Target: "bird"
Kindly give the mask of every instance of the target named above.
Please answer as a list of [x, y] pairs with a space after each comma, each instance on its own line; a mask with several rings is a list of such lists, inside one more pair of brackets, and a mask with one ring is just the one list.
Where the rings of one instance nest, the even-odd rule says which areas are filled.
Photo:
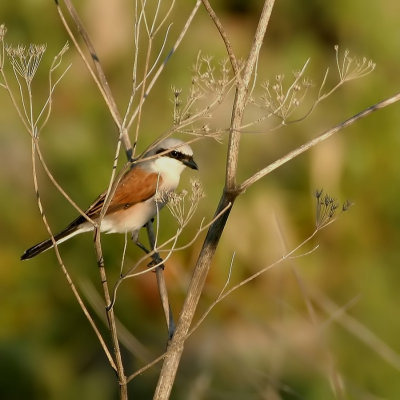
[[[64, 229], [54, 236], [54, 241], [59, 244], [81, 233], [94, 230], [94, 226], [87, 218], [100, 225], [100, 231], [107, 233], [132, 233], [132, 237], [139, 245], [138, 236], [140, 229], [153, 219], [158, 212], [166, 203], [168, 198], [165, 194], [175, 191], [179, 183], [181, 173], [187, 167], [198, 171], [198, 166], [193, 158], [193, 152], [190, 146], [181, 140], [174, 138], [168, 138], [161, 141], [133, 163], [131, 167], [122, 176], [117, 184], [111, 200], [103, 218], [99, 222], [101, 213], [107, 194], [107, 190], [98, 196], [85, 212], [86, 217], [81, 214]], [[21, 260], [29, 259], [53, 247], [53, 240], [49, 238], [27, 249], [21, 256]]]

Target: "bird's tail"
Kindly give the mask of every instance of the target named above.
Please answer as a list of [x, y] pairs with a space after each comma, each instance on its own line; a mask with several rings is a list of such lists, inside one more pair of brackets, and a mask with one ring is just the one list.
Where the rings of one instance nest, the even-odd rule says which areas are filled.
[[[29, 259], [53, 247], [53, 242], [50, 238], [43, 241], [33, 246], [25, 251], [21, 257], [21, 260]], [[54, 239], [57, 244], [59, 244], [80, 233], [83, 231], [79, 226], [80, 225], [72, 224], [61, 232], [54, 236]]]

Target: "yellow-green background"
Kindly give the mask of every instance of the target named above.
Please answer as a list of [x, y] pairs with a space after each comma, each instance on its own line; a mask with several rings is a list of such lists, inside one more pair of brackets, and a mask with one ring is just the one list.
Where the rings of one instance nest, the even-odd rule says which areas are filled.
[[[372, 334], [384, 341], [395, 352], [400, 352], [399, 284], [400, 246], [399, 105], [394, 105], [361, 121], [257, 183], [237, 200], [218, 250], [200, 306], [203, 311], [225, 284], [233, 252], [235, 256], [231, 281], [235, 283], [279, 258], [286, 248], [294, 247], [312, 232], [314, 224], [314, 189], [321, 188], [340, 200], [352, 200], [356, 205], [323, 232], [304, 251], [319, 243], [318, 250], [289, 264], [281, 264], [219, 304], [187, 343], [172, 399], [337, 399], [329, 380], [335, 374], [341, 378], [345, 399], [397, 399], [400, 392], [400, 371], [382, 358], [383, 349], [376, 344], [367, 345], [321, 310], [321, 304], [314, 303], [317, 322], [313, 323], [305, 303], [304, 286], [331, 299]], [[0, 398], [5, 399], [108, 399], [116, 397], [115, 378], [87, 321], [76, 303], [51, 251], [25, 263], [18, 260], [24, 249], [47, 236], [36, 205], [32, 181], [30, 140], [18, 119], [5, 90], [0, 89], [0, 244]], [[239, 178], [243, 178], [308, 139], [400, 89], [400, 3], [396, 0], [371, 1], [339, 0], [333, 2], [277, 0], [258, 66], [259, 83], [283, 72], [287, 78], [310, 57], [310, 75], [318, 86], [327, 65], [335, 76], [334, 44], [377, 62], [376, 71], [362, 80], [350, 83], [324, 102], [306, 121], [278, 131], [261, 134], [265, 125], [242, 137]], [[85, 208], [107, 184], [116, 144], [116, 129], [88, 73], [73, 48], [64, 56], [64, 63], [73, 66], [56, 90], [51, 120], [41, 135], [41, 148], [54, 175], [78, 204]], [[78, 8], [95, 44], [122, 111], [129, 94], [132, 51], [132, 2], [82, 1]], [[218, 59], [225, 55], [219, 36], [204, 11], [200, 11], [182, 44], [145, 105], [139, 150], [171, 126], [171, 85], [188, 89], [192, 66], [199, 50]], [[0, 22], [8, 25], [7, 44], [47, 43], [47, 50], [35, 84], [35, 101], [46, 95], [46, 68], [67, 39], [52, 0], [1, 1]], [[150, 359], [164, 351], [167, 334], [152, 274], [123, 284], [116, 308], [119, 318], [142, 343]], [[226, 136], [221, 144], [206, 140], [193, 146], [200, 169], [198, 174], [207, 195], [182, 242], [189, 239], [204, 216], [208, 221], [214, 212], [223, 184]], [[261, 1], [225, 1], [213, 1], [237, 53], [244, 58], [259, 15]], [[91, 237], [85, 234], [60, 247], [63, 257], [78, 286], [90, 282], [101, 292]], [[175, 255], [167, 264], [166, 275], [173, 310], [178, 314], [202, 239], [186, 251]], [[40, 172], [40, 188], [46, 212], [54, 231], [63, 228], [76, 214]], [[110, 279], [117, 275], [123, 243], [122, 235], [102, 237]], [[130, 383], [130, 398], [150, 399], [158, 373], [158, 366]], [[176, 1], [168, 49], [190, 10], [193, 1]], [[226, 127], [229, 116], [228, 102], [209, 124]], [[128, 373], [144, 363], [124, 350]], [[166, 238], [173, 230], [165, 210], [160, 224]], [[127, 258], [132, 264], [140, 254], [130, 243]], [[185, 172], [182, 187], [187, 186], [189, 177], [197, 173]]]

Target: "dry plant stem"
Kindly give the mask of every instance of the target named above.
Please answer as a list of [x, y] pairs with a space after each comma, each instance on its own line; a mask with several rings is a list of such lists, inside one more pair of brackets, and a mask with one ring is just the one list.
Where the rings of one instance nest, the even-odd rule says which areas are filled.
[[[119, 400], [128, 400], [127, 383], [119, 343], [115, 316], [113, 307], [106, 307], [106, 311], [113, 347], [117, 374], [119, 386]], [[104, 263], [100, 239], [100, 230], [95, 228], [95, 245], [99, 270], [104, 294], [104, 299], [107, 305], [111, 304], [111, 299], [109, 291], [107, 278]]]
[[163, 354], [159, 356], [155, 359], [129, 376], [127, 379], [127, 383], [128, 383], [132, 380], [138, 376], [142, 374], [149, 369], [164, 359], [166, 353], [163, 353]]
[[[93, 72], [76, 39], [69, 27], [64, 17], [61, 9], [57, 2], [57, 8], [63, 23], [78, 51], [87, 66], [99, 88], [114, 119], [118, 126], [120, 133], [120, 137], [124, 145], [128, 160], [130, 160], [133, 152], [129, 137], [126, 130], [122, 128], [122, 119], [118, 110], [104, 73], [88, 34], [81, 21], [78, 14], [70, 0], [63, 0], [73, 20], [89, 51], [95, 66], [97, 74]], [[116, 371], [118, 378], [120, 393], [120, 400], [128, 400], [127, 385], [118, 338], [115, 317], [113, 308], [106, 309], [107, 317], [113, 345], [115, 359]], [[110, 305], [110, 297], [108, 285], [101, 248], [100, 237], [100, 231], [96, 228], [95, 239], [95, 244], [99, 269], [104, 295], [105, 304]], [[108, 193], [112, 191], [112, 185], [110, 185]], [[107, 210], [103, 206], [102, 215]]]
[[102, 335], [98, 329], [94, 321], [82, 299], [65, 266], [62, 260], [59, 252], [57, 247], [55, 245], [55, 251], [58, 262], [77, 301], [83, 312], [93, 329], [107, 358], [110, 365], [114, 371], [117, 371], [117, 367], [107, 346]]
[[201, 4], [201, 0], [197, 0], [195, 5], [192, 10], [182, 30], [175, 43], [162, 64], [161, 64], [151, 80], [144, 94], [141, 98], [139, 104], [133, 113], [131, 117], [127, 126], [127, 129], [129, 129], [137, 116], [139, 109], [148, 96], [151, 90], [164, 69], [168, 61], [176, 51], [182, 41], [188, 30]]
[[24, 126], [30, 135], [33, 136], [33, 131], [32, 133], [30, 127], [23, 114], [14, 95], [9, 86], [7, 78], [4, 72], [4, 69], [1, 69], [1, 74], [4, 82], [4, 86], [8, 93], [10, 97], [13, 104], [14, 108], [17, 112], [18, 115]]
[[[209, 268], [221, 235], [227, 221], [231, 208], [230, 206], [213, 224], [208, 232], [201, 252], [198, 259], [190, 284], [183, 308], [178, 321], [174, 335], [171, 340], [165, 357], [156, 390], [154, 395], [154, 399], [168, 399], [169, 397], [183, 350], [187, 334], [206, 279]], [[225, 192], [217, 209], [216, 214], [233, 203], [234, 199]]]
[[168, 294], [165, 279], [164, 272], [163, 268], [159, 266], [155, 270], [158, 288], [166, 320], [167, 327], [168, 333], [168, 341], [172, 338], [175, 329], [175, 325], [171, 308], [169, 304], [168, 298]]
[[122, 120], [120, 116], [114, 99], [109, 86], [104, 72], [100, 63], [94, 47], [90, 39], [86, 29], [84, 27], [74, 6], [73, 5], [71, 0], [63, 0], [77, 28], [89, 51], [91, 56], [99, 79], [102, 87], [104, 91], [110, 107], [115, 113], [119, 122]]
[[326, 140], [339, 131], [349, 126], [358, 120], [367, 116], [373, 112], [386, 107], [396, 102], [400, 101], [400, 93], [397, 94], [371, 106], [351, 117], [345, 121], [330, 129], [319, 136], [300, 146], [283, 157], [270, 164], [266, 167], [262, 169], [239, 185], [236, 189], [240, 192], [243, 192], [250, 186], [265, 176], [296, 157], [322, 142]]
[[[205, 225], [201, 225], [198, 229], [196, 233], [189, 242], [179, 247], [175, 246], [180, 235], [185, 228], [187, 224], [179, 228], [175, 234], [175, 235], [166, 240], [163, 244], [157, 246], [157, 253], [167, 253], [163, 260], [164, 262], [171, 256], [173, 252], [180, 251], [190, 247], [196, 241], [200, 234], [206, 230], [230, 208], [231, 204], [229, 202], [226, 207], [221, 210], [214, 217], [210, 222]], [[156, 268], [154, 266], [143, 271], [135, 273], [134, 272], [138, 266], [140, 266], [143, 262], [148, 256], [152, 256], [155, 252], [153, 249], [152, 251], [137, 261], [134, 266], [130, 268], [127, 272], [123, 274], [115, 286], [118, 287], [122, 280], [141, 275], [149, 272], [154, 270]], [[168, 244], [172, 244], [170, 248], [165, 248]]]
[[62, 187], [57, 181], [49, 169], [45, 161], [36, 138], [32, 139], [36, 141], [36, 147], [35, 149], [40, 161], [43, 168], [48, 177], [53, 184], [56, 188], [64, 197], [78, 212], [81, 215], [90, 223], [95, 226], [95, 222], [90, 219], [84, 212], [73, 200], [65, 191]]
[[[39, 193], [36, 168], [36, 155], [38, 156], [42, 166], [51, 181], [72, 205], [82, 214], [83, 213], [63, 190], [56, 181], [47, 167], [39, 147], [37, 127], [33, 117], [32, 96], [30, 88], [28, 86], [29, 104], [29, 115], [25, 112], [26, 119], [9, 87], [6, 77], [2, 69], [1, 71], [5, 85], [17, 112], [24, 125], [31, 137], [32, 143], [32, 168], [34, 188], [36, 194], [38, 207], [45, 227], [48, 232], [53, 243], [57, 260], [78, 303], [93, 329], [105, 353], [112, 368], [117, 371], [115, 363], [105, 342], [95, 323], [87, 309], [67, 270], [59, 252], [53, 234], [46, 218]], [[51, 93], [55, 86], [50, 85], [50, 95], [48, 101], [51, 102]], [[38, 122], [40, 117], [35, 120]]]
[[[206, 278], [220, 238], [230, 213], [231, 208], [212, 224], [207, 234], [194, 271], [176, 329], [167, 351], [153, 399], [162, 400], [168, 399], [173, 385], [188, 332], [203, 289]], [[246, 102], [249, 83], [256, 64], [273, 6], [274, 0], [266, 0], [264, 4], [250, 53], [245, 65], [242, 78], [238, 83], [233, 109], [230, 132], [226, 173], [226, 186], [218, 206], [216, 214], [230, 204], [232, 206], [238, 194], [235, 187], [240, 135], [239, 130], [241, 125]]]
[[44, 224], [53, 242], [55, 252], [57, 260], [77, 301], [83, 312], [93, 329], [101, 345], [112, 368], [116, 371], [117, 368], [109, 350], [102, 336], [81, 297], [62, 259], [60, 254], [52, 232], [47, 220], [42, 204], [39, 192], [36, 169], [36, 161], [35, 154], [37, 153], [38, 149], [37, 139], [32, 134], [32, 167], [34, 187], [37, 199], [38, 206]]
[[[149, 39], [147, 51], [146, 53], [145, 64], [143, 75], [142, 86], [141, 90], [140, 97], [143, 98], [146, 91], [146, 84], [150, 59], [150, 54], [151, 56], [153, 38], [150, 35]], [[135, 143], [137, 142], [139, 135], [141, 119], [142, 112], [143, 102], [140, 102], [138, 108], [137, 121], [136, 126], [135, 139]]]
[[[236, 291], [243, 286], [249, 283], [263, 274], [285, 261], [296, 258], [305, 256], [316, 250], [315, 246], [311, 251], [301, 254], [297, 256], [295, 254], [303, 247], [309, 242], [313, 239], [320, 229], [316, 229], [313, 233], [302, 242], [301, 243], [274, 262], [264, 267], [260, 270], [226, 290], [229, 282], [230, 274], [226, 283], [220, 293], [216, 299], [207, 309], [192, 328], [188, 334], [189, 337], [193, 332], [197, 330], [198, 328], [208, 315], [214, 308], [218, 304], [231, 294]], [[323, 226], [326, 227], [327, 225]]]
[[213, 21], [221, 36], [224, 42], [226, 50], [228, 54], [232, 67], [235, 76], [237, 80], [241, 80], [240, 72], [236, 57], [234, 54], [230, 41], [223, 27], [221, 22], [213, 9], [210, 4], [208, 0], [202, 0], [202, 2], [207, 11], [209, 15]]
[[[59, 16], [64, 27], [69, 36], [77, 50], [84, 63], [92, 77], [105, 101], [107, 102], [107, 96], [99, 80], [91, 66], [91, 65], [85, 56], [83, 51], [80, 46], [65, 17], [58, 0], [56, 0], [56, 5]], [[114, 120], [118, 125], [118, 120], [117, 116], [112, 114]]]
[[[113, 369], [117, 372], [117, 368], [107, 347], [104, 340], [82, 300], [59, 254], [58, 248], [53, 235], [45, 217], [38, 193], [36, 178], [34, 180], [35, 184], [35, 190], [37, 194], [38, 203], [44, 223], [52, 239], [58, 262], [61, 267], [64, 274], [81, 308], [94, 330]], [[54, 184], [73, 206], [75, 204], [65, 192], [62, 189], [54, 179], [43, 159], [36, 137], [32, 137], [32, 140], [35, 144], [35, 150], [38, 155], [42, 165], [45, 171]], [[87, 218], [89, 222], [94, 223], [76, 206], [79, 212]], [[36, 177], [36, 169], [34, 163], [34, 176]]]
[[[189, 247], [193, 245], [201, 233], [208, 229], [212, 224], [230, 208], [231, 204], [228, 203], [226, 207], [221, 210], [218, 214], [216, 214], [212, 220], [204, 226], [201, 224], [196, 233], [189, 242], [177, 248], [176, 245], [177, 241], [183, 229], [185, 228], [186, 224], [179, 229], [178, 230], [175, 235], [167, 240], [162, 244], [157, 247], [157, 252], [160, 253], [162, 252], [167, 254], [162, 261], [166, 261], [170, 257], [174, 251], [180, 251]], [[110, 305], [107, 307], [113, 307], [116, 299], [117, 292], [120, 286], [124, 280], [148, 273], [155, 270], [158, 266], [158, 264], [152, 267], [140, 272], [134, 273], [137, 267], [143, 263], [147, 257], [155, 255], [155, 250], [152, 250], [136, 262], [134, 266], [130, 267], [128, 271], [124, 273], [121, 273], [120, 279], [116, 283], [113, 290], [113, 296]], [[167, 245], [172, 243], [172, 248], [164, 249]]]
[[[148, 362], [152, 359], [152, 355], [145, 345], [142, 344], [117, 317], [115, 319], [120, 343], [135, 357], [142, 362]], [[89, 279], [81, 279], [79, 285], [86, 299], [101, 321], [106, 325], [108, 324], [106, 312], [104, 314], [104, 300], [92, 281]]]
[[247, 95], [251, 78], [255, 68], [260, 50], [272, 10], [274, 4], [274, 0], [266, 0], [263, 8], [254, 38], [253, 44], [242, 74], [242, 79], [239, 83], [236, 93], [234, 104], [230, 129], [228, 153], [226, 173], [226, 189], [232, 191], [236, 191], [236, 175], [239, 151], [240, 129], [242, 122], [244, 110], [247, 104]]
[[187, 32], [201, 4], [201, 0], [197, 0], [185, 24], [174, 45], [163, 62], [158, 69], [151, 80], [146, 90], [142, 95], [138, 106], [130, 118], [128, 125], [122, 118], [118, 110], [102, 68], [94, 48], [90, 40], [89, 36], [80, 19], [71, 1], [72, 0], [63, 0], [72, 18], [90, 53], [96, 68], [97, 74], [94, 72], [79, 45], [64, 16], [58, 1], [56, 0], [57, 9], [64, 26], [75, 46], [97, 85], [109, 109], [111, 114], [119, 129], [122, 142], [126, 152], [128, 160], [131, 160], [133, 155], [133, 149], [128, 135], [128, 131], [140, 111], [143, 104], [165, 67], [168, 61], [179, 46]]
[[[160, 296], [166, 320], [167, 327], [168, 331], [168, 336], [170, 340], [174, 332], [174, 322], [171, 310], [169, 303], [167, 289], [164, 274], [164, 264], [160, 264], [155, 268], [155, 272], [157, 281], [158, 289]], [[156, 243], [156, 240], [153, 228], [152, 222], [150, 220], [146, 225], [148, 237], [150, 245], [151, 251], [154, 252]], [[158, 265], [161, 261], [159, 254], [157, 252], [151, 255], [153, 259]]]
[[79, 33], [83, 39], [89, 51], [95, 67], [96, 73], [92, 70], [90, 65], [82, 51], [63, 14], [60, 6], [57, 0], [56, 0], [57, 8], [61, 19], [70, 37], [93, 78], [98, 86], [103, 97], [109, 109], [111, 114], [119, 129], [121, 138], [127, 155], [128, 160], [131, 160], [133, 151], [127, 130], [122, 128], [122, 119], [113, 96], [96, 52], [87, 32], [83, 25], [75, 8], [70, 0], [63, 0], [74, 22]]
[[[36, 194], [38, 207], [45, 227], [49, 234], [53, 243], [58, 262], [77, 301], [93, 329], [107, 357], [112, 368], [116, 370], [116, 366], [108, 348], [101, 334], [87, 309], [66, 268], [61, 257], [51, 229], [46, 218], [39, 193], [36, 168], [36, 156], [38, 156], [42, 166], [49, 178], [66, 198], [82, 213], [82, 212], [72, 201], [69, 197], [58, 184], [48, 169], [41, 152], [38, 141], [38, 135], [36, 123], [39, 121], [40, 115], [34, 123], [32, 101], [33, 101], [30, 87], [28, 87], [29, 103], [29, 117], [25, 112], [26, 120], [16, 101], [12, 92], [9, 87], [7, 80], [2, 70], [5, 86], [18, 113], [18, 114], [31, 137], [32, 143], [32, 168], [34, 188]], [[55, 87], [50, 84], [50, 95], [48, 101], [50, 101], [52, 91]]]
[[[57, 2], [57, 6], [58, 10], [65, 27], [88, 68], [99, 87], [102, 94], [119, 128], [122, 141], [129, 160], [133, 152], [127, 132], [127, 129], [122, 128], [122, 119], [119, 113], [104, 73], [88, 34], [81, 21], [71, 1], [69, 0], [63, 0], [74, 22], [90, 53], [96, 69], [97, 75], [93, 72], [67, 23]], [[118, 377], [120, 386], [120, 398], [123, 399], [127, 398], [127, 390], [120, 350], [117, 335], [113, 309], [112, 307], [107, 310], [107, 315], [109, 322], [116, 360]], [[101, 249], [99, 231], [96, 234], [96, 249], [98, 257], [98, 262], [104, 293], [106, 304], [110, 304], [110, 298]], [[177, 42], [174, 51], [179, 44], [187, 30], [201, 2], [198, 1]], [[160, 67], [152, 81], [146, 93], [142, 93], [142, 99], [138, 110], [139, 114], [144, 100], [163, 68]], [[164, 65], [173, 52], [171, 51]]]

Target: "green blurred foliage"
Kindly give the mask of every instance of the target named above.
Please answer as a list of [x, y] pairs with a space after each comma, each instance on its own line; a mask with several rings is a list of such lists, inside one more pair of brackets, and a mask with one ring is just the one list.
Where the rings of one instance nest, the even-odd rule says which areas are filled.
[[[318, 244], [318, 250], [287, 264], [280, 264], [220, 303], [188, 342], [172, 397], [176, 399], [336, 399], [329, 381], [336, 374], [342, 380], [346, 399], [397, 398], [400, 388], [399, 371], [383, 359], [381, 347], [365, 344], [358, 336], [330, 318], [319, 302], [315, 302], [315, 321], [308, 312], [304, 287], [324, 294], [396, 352], [399, 348], [400, 320], [396, 318], [399, 301], [400, 230], [398, 154], [400, 145], [398, 104], [362, 120], [257, 183], [238, 199], [223, 237], [201, 301], [199, 315], [218, 294], [226, 281], [233, 252], [232, 285], [274, 261], [307, 237], [314, 230], [314, 190], [320, 188], [341, 200], [349, 199], [356, 204], [308, 245], [305, 252]], [[51, 251], [23, 264], [18, 258], [25, 248], [47, 236], [36, 203], [32, 180], [30, 139], [16, 115], [5, 90], [0, 90], [0, 181], [1, 239], [0, 399], [116, 399], [116, 381], [95, 336], [74, 299]], [[307, 140], [399, 89], [399, 20], [400, 4], [397, 0], [371, 1], [339, 0], [335, 2], [282, 0], [276, 3], [258, 66], [259, 83], [283, 73], [287, 78], [310, 58], [309, 75], [318, 87], [327, 66], [331, 67], [328, 83], [334, 82], [334, 44], [377, 62], [375, 73], [349, 84], [327, 99], [304, 121], [270, 133], [265, 123], [242, 137], [239, 178], [243, 178]], [[96, 88], [73, 47], [64, 58], [64, 65], [73, 64], [55, 92], [51, 120], [41, 135], [41, 148], [55, 177], [78, 204], [85, 208], [108, 183], [116, 145], [117, 131]], [[140, 151], [172, 125], [171, 85], [189, 90], [192, 66], [199, 50], [218, 59], [225, 57], [224, 48], [211, 21], [202, 10], [145, 105], [139, 147]], [[129, 95], [132, 52], [132, 3], [90, 1], [79, 3], [79, 10], [95, 44], [120, 108], [124, 108]], [[8, 27], [6, 41], [10, 44], [47, 43], [47, 51], [35, 81], [35, 98], [38, 103], [47, 95], [47, 66], [68, 39], [52, 2], [41, 0], [0, 2], [0, 21]], [[119, 318], [146, 349], [144, 359], [152, 359], [165, 349], [166, 331], [153, 274], [123, 283], [116, 308]], [[189, 241], [203, 217], [211, 219], [223, 186], [226, 137], [221, 144], [206, 140], [193, 145], [200, 168], [199, 175], [207, 195], [182, 242]], [[214, 3], [238, 55], [246, 57], [260, 10], [260, 1], [221, 0]], [[101, 292], [90, 234], [67, 242], [60, 250], [77, 284], [90, 281]], [[201, 237], [189, 250], [175, 254], [167, 264], [166, 275], [173, 310], [178, 315], [201, 243]], [[46, 213], [54, 230], [60, 229], [77, 214], [40, 171], [39, 182]], [[111, 280], [117, 278], [124, 237], [116, 235], [103, 237], [104, 253]], [[158, 374], [158, 366], [133, 381], [129, 387], [132, 398], [150, 399]], [[181, 0], [171, 15], [173, 23], [167, 46], [168, 50], [194, 3]], [[210, 126], [228, 126], [230, 99], [210, 121]], [[146, 362], [123, 349], [128, 372]], [[164, 239], [172, 233], [174, 221], [163, 211], [161, 228]], [[129, 243], [127, 258], [131, 264], [142, 254]], [[185, 174], [181, 187], [187, 186], [191, 172]], [[247, 121], [258, 115], [250, 110]], [[107, 337], [106, 327], [95, 317]]]

